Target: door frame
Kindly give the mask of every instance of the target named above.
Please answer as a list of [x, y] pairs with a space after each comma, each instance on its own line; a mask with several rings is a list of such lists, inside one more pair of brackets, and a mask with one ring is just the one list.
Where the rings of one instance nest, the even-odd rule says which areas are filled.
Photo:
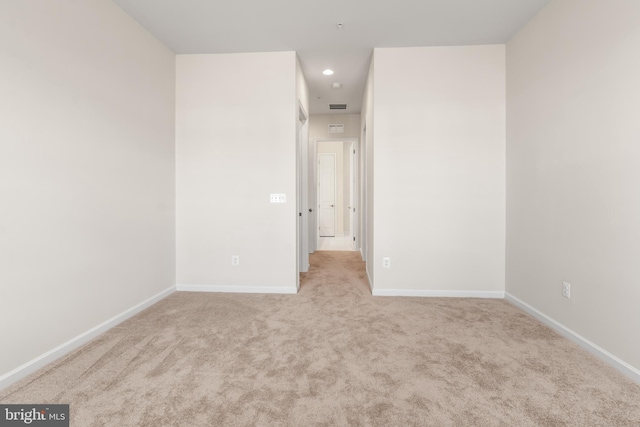
[[356, 183], [355, 179], [356, 175], [356, 152], [355, 143], [349, 143], [348, 150], [349, 148], [349, 207], [349, 224], [350, 232], [349, 230], [350, 243], [354, 251], [358, 249], [356, 247], [355, 236], [357, 235], [356, 230], [356, 218], [357, 218], [355, 210], [356, 199], [355, 195]]
[[296, 207], [296, 264], [297, 268], [296, 279], [296, 284], [298, 291], [300, 288], [300, 272], [309, 272], [309, 253], [307, 249], [309, 244], [308, 223], [309, 218], [308, 211], [308, 200], [307, 193], [309, 177], [308, 164], [307, 160], [308, 156], [308, 134], [309, 118], [304, 108], [298, 99], [298, 111], [296, 123]]
[[361, 239], [359, 231], [359, 218], [361, 210], [360, 196], [361, 192], [361, 182], [359, 170], [360, 158], [360, 142], [359, 138], [315, 138], [309, 140], [309, 175], [308, 198], [309, 206], [314, 206], [309, 217], [309, 254], [318, 250], [319, 238], [318, 216], [317, 207], [317, 150], [319, 142], [335, 142], [352, 143], [356, 153], [354, 157], [355, 168], [354, 172], [356, 184], [354, 188], [355, 208], [356, 210], [354, 218], [355, 238], [355, 251], [360, 250], [360, 243]]

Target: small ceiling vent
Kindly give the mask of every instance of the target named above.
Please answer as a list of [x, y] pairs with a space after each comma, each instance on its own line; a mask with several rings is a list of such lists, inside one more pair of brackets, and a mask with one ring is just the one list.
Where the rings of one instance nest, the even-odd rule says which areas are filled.
[[344, 133], [344, 124], [329, 124], [328, 127], [328, 133], [332, 134], [343, 133]]
[[347, 104], [329, 104], [330, 111], [331, 110], [346, 110], [347, 108]]

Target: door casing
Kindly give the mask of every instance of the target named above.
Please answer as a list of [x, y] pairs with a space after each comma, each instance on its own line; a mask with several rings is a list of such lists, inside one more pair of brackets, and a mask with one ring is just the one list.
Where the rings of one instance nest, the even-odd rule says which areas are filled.
[[360, 145], [359, 138], [315, 138], [309, 140], [309, 148], [308, 152], [309, 156], [309, 174], [308, 199], [311, 210], [309, 213], [309, 230], [308, 234], [309, 238], [309, 254], [318, 250], [319, 236], [317, 204], [317, 151], [318, 143], [323, 142], [334, 142], [353, 143], [353, 146], [356, 151], [354, 158], [355, 167], [354, 172], [355, 177], [354, 196], [355, 211], [354, 220], [355, 237], [354, 250], [362, 250], [360, 245], [361, 239], [359, 229], [361, 210], [361, 201], [362, 189], [360, 188], [363, 183], [361, 179], [360, 170]]
[[300, 287], [300, 273], [309, 271], [309, 253], [307, 249], [309, 245], [308, 220], [309, 220], [307, 191], [309, 179], [307, 157], [308, 159], [308, 117], [301, 103], [298, 101], [298, 112], [296, 132], [296, 185], [296, 231], [297, 237], [296, 242], [297, 250], [296, 263], [297, 267], [296, 282], [298, 291]]

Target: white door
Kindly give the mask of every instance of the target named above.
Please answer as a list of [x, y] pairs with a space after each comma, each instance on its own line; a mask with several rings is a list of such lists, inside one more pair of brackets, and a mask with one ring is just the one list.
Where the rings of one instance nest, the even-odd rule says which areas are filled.
[[348, 207], [349, 211], [349, 218], [350, 240], [353, 249], [356, 250], [355, 239], [356, 234], [355, 229], [355, 196], [354, 192], [356, 183], [355, 182], [355, 147], [354, 149], [355, 144], [351, 143], [349, 150], [350, 177], [349, 175], [349, 203]]
[[318, 155], [318, 203], [319, 225], [319, 235], [322, 237], [335, 237], [336, 213], [335, 205], [336, 201], [336, 155], [333, 153], [323, 153]]

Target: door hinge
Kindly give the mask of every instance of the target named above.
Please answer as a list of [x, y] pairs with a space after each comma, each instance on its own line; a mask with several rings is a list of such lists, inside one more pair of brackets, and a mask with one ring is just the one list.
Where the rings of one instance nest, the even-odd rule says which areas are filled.
[[355, 243], [356, 238], [354, 235], [353, 240]]
[[356, 152], [355, 148], [353, 151], [353, 154], [357, 153]]

